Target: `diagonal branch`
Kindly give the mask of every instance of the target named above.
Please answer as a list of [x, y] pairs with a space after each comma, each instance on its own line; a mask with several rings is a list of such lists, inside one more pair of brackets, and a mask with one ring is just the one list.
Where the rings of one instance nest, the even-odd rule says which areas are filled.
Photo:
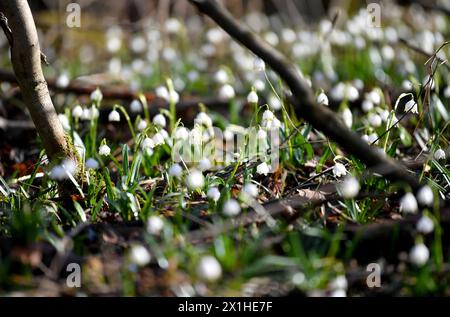
[[392, 180], [405, 182], [415, 189], [419, 188], [419, 183], [415, 176], [408, 172], [406, 168], [363, 141], [360, 136], [346, 127], [333, 111], [316, 103], [313, 92], [301, 76], [295, 65], [288, 61], [286, 57], [251, 32], [247, 27], [240, 25], [224, 7], [215, 0], [188, 0], [204, 14], [210, 17], [232, 37], [258, 56], [275, 71], [291, 90], [292, 94], [291, 102], [295, 107], [297, 115], [305, 119], [315, 128], [323, 132], [347, 151], [357, 157], [376, 172], [382, 167], [383, 175]]

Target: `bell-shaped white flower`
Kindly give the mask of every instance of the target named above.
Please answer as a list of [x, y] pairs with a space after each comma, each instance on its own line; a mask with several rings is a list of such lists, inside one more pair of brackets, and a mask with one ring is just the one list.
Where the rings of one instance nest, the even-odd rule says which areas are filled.
[[186, 185], [187, 185], [189, 189], [194, 190], [200, 189], [204, 186], [205, 180], [203, 175], [200, 171], [194, 170], [192, 170], [188, 175], [186, 179]]
[[165, 127], [166, 125], [166, 120], [163, 114], [157, 114], [153, 119], [153, 124], [155, 124], [157, 126], [161, 127]]
[[76, 105], [72, 110], [72, 117], [77, 118], [81, 118], [83, 114], [83, 109], [80, 105]]
[[429, 234], [434, 231], [434, 223], [432, 219], [430, 217], [426, 216], [422, 216], [417, 223], [416, 226], [417, 231], [423, 234]]
[[410, 251], [409, 257], [411, 262], [415, 265], [420, 267], [426, 264], [428, 261], [430, 254], [430, 253], [426, 245], [422, 244], [416, 244]]
[[420, 204], [424, 206], [432, 206], [434, 201], [434, 195], [432, 190], [430, 186], [426, 185], [425, 185], [418, 190], [417, 195], [417, 199]]
[[437, 149], [434, 153], [434, 159], [439, 160], [445, 160], [446, 158], [446, 156], [445, 151], [439, 148], [440, 149]]
[[338, 192], [341, 196], [342, 197], [346, 199], [350, 199], [355, 198], [358, 194], [360, 190], [360, 186], [359, 182], [355, 177], [351, 176], [347, 176], [337, 187]]
[[109, 155], [111, 151], [108, 145], [104, 144], [99, 147], [99, 155], [103, 156], [107, 156]]
[[345, 166], [341, 163], [336, 163], [333, 168], [333, 173], [335, 177], [341, 177], [346, 175], [347, 174], [347, 170]]
[[262, 162], [256, 167], [256, 171], [258, 174], [267, 176], [267, 175], [270, 171], [270, 167], [266, 162]]
[[173, 163], [175, 164], [171, 165], [168, 172], [169, 176], [177, 178], [180, 178], [183, 172], [183, 168], [177, 163]]
[[404, 213], [416, 213], [418, 210], [418, 206], [417, 201], [415, 197], [412, 193], [406, 193], [400, 200], [400, 211]]
[[140, 245], [135, 245], [133, 246], [132, 246], [129, 252], [129, 258], [130, 262], [139, 266], [144, 266], [148, 264], [151, 260], [151, 256], [148, 250], [144, 246]]
[[235, 96], [235, 92], [234, 88], [230, 85], [228, 84], [224, 84], [220, 89], [218, 94], [220, 100], [227, 101], [233, 99]]
[[85, 163], [85, 167], [88, 169], [92, 169], [95, 170], [99, 168], [99, 162], [93, 158], [88, 158]]
[[323, 92], [319, 94], [317, 98], [317, 102], [318, 104], [327, 106], [329, 105], [329, 101], [327, 95]]
[[207, 197], [213, 201], [216, 202], [220, 199], [221, 194], [218, 188], [216, 187], [210, 187], [207, 192]]
[[162, 230], [164, 226], [164, 222], [162, 218], [159, 216], [150, 216], [147, 221], [147, 232], [153, 235], [159, 235]]
[[136, 113], [140, 113], [142, 110], [142, 105], [140, 101], [135, 99], [136, 100], [133, 100], [130, 104], [130, 108], [131, 112]]
[[197, 267], [197, 274], [200, 279], [207, 282], [214, 282], [221, 278], [222, 274], [222, 269], [220, 264], [215, 257], [211, 256], [203, 256], [200, 260]]
[[111, 122], [119, 122], [120, 120], [120, 115], [118, 111], [114, 109], [114, 110], [111, 111], [108, 116], [108, 121]]
[[257, 94], [256, 91], [252, 90], [248, 95], [247, 98], [247, 102], [250, 104], [257, 104], [259, 99]]
[[239, 204], [235, 199], [232, 198], [228, 200], [223, 204], [223, 211], [222, 209], [223, 214], [229, 217], [231, 217], [235, 216], [239, 214], [241, 210], [241, 208]]

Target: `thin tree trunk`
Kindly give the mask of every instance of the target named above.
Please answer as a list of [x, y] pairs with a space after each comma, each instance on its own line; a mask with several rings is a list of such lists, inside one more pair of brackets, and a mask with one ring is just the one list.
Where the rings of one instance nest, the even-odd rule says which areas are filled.
[[28, 4], [26, 0], [0, 0], [1, 25], [8, 39], [11, 49], [11, 59], [14, 71], [24, 99], [43, 144], [47, 155], [51, 162], [57, 163], [62, 159], [67, 157], [75, 158], [75, 153], [69, 142], [58, 117], [49, 94], [48, 87], [41, 68], [41, 52], [34, 20]]

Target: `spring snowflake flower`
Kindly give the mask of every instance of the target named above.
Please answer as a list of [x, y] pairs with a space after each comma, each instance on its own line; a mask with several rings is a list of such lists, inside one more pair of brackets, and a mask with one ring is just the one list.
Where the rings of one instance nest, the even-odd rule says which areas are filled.
[[367, 99], [365, 99], [362, 103], [362, 110], [367, 113], [371, 111], [374, 107], [374, 105], [372, 101]]
[[180, 178], [182, 174], [183, 170], [181, 166], [177, 163], [174, 163], [169, 169], [168, 173], [170, 177]]
[[156, 88], [155, 93], [157, 97], [166, 100], [164, 101], [169, 101], [170, 98], [169, 93], [169, 92], [165, 86], [160, 86]]
[[163, 114], [157, 114], [153, 119], [153, 123], [158, 126], [163, 127], [167, 126], [166, 125], [166, 120]]
[[450, 86], [447, 86], [444, 90], [444, 92], [443, 93], [445, 98], [450, 99]]
[[180, 98], [179, 93], [174, 90], [169, 93], [169, 102], [173, 103], [175, 104], [179, 102]]
[[327, 106], [329, 105], [329, 101], [327, 95], [323, 92], [319, 94], [317, 98], [317, 102], [318, 104]]
[[58, 118], [64, 130], [69, 131], [71, 129], [70, 125], [69, 120], [65, 114], [58, 114]]
[[137, 127], [138, 130], [141, 131], [145, 130], [147, 127], [148, 126], [146, 121], [142, 119], [141, 119], [138, 124]]
[[226, 71], [222, 69], [220, 69], [215, 73], [214, 78], [217, 83], [222, 84], [222, 85], [227, 83], [229, 81], [229, 77]]
[[418, 206], [417, 201], [413, 194], [411, 193], [406, 193], [400, 200], [400, 211], [404, 213], [416, 213], [418, 209]]
[[333, 168], [333, 173], [335, 177], [341, 177], [346, 175], [347, 174], [347, 170], [345, 166], [344, 165], [340, 163], [336, 163]]
[[147, 221], [147, 232], [153, 235], [159, 235], [162, 230], [164, 226], [164, 222], [162, 218], [158, 216], [150, 216]]
[[223, 214], [229, 217], [231, 217], [235, 216], [239, 214], [241, 210], [241, 208], [239, 204], [236, 200], [231, 198], [224, 203], [222, 213], [223, 211]]
[[207, 192], [207, 197], [213, 201], [216, 202], [220, 199], [221, 194], [218, 188], [216, 187], [210, 187]]
[[108, 117], [108, 121], [111, 122], [119, 122], [120, 120], [120, 115], [118, 111], [117, 110], [113, 110], [109, 113]]
[[83, 109], [80, 105], [76, 105], [72, 110], [72, 117], [77, 118], [81, 118], [83, 114]]
[[273, 94], [269, 96], [268, 103], [269, 107], [275, 111], [280, 110], [282, 106], [280, 99], [275, 95]]
[[201, 158], [198, 164], [198, 169], [201, 171], [205, 171], [210, 169], [212, 165], [210, 160], [207, 158]]
[[96, 89], [91, 93], [90, 98], [91, 100], [99, 102], [101, 101], [103, 97], [102, 93], [98, 87], [97, 89]]
[[258, 189], [257, 185], [256, 185], [252, 183], [246, 183], [243, 187], [243, 192], [247, 195], [253, 198], [254, 198], [258, 196]]
[[183, 127], [177, 127], [175, 131], [175, 139], [182, 140], [187, 140], [189, 137], [189, 132], [187, 128]]
[[369, 115], [368, 118], [369, 123], [371, 126], [376, 128], [381, 126], [382, 122], [382, 118], [377, 114], [373, 114], [373, 113]]
[[68, 73], [67, 72], [63, 72], [60, 76], [57, 77], [56, 83], [55, 83], [57, 87], [62, 88], [66, 88], [70, 83], [70, 78]]
[[103, 156], [107, 156], [111, 154], [110, 153], [111, 151], [109, 146], [105, 144], [104, 144], [99, 147], [99, 155]]
[[378, 105], [381, 103], [381, 97], [380, 95], [376, 90], [372, 90], [372, 91], [367, 94], [366, 93], [366, 98], [372, 102], [373, 104]]
[[224, 101], [228, 101], [234, 98], [235, 97], [235, 93], [234, 89], [231, 85], [227, 84], [224, 84], [220, 89], [218, 95], [219, 95], [219, 99]]
[[410, 99], [405, 105], [405, 112], [411, 111], [409, 112], [413, 113], [418, 114], [418, 108], [417, 103], [413, 100], [415, 99]]
[[254, 90], [250, 92], [247, 97], [247, 102], [250, 104], [257, 104], [259, 99], [258, 96], [258, 94]]
[[439, 160], [445, 160], [446, 158], [446, 156], [445, 151], [439, 148], [439, 149], [434, 152], [434, 159]]
[[146, 150], [149, 149], [153, 149], [155, 147], [155, 143], [152, 138], [147, 137], [142, 141], [141, 145], [142, 149]]
[[129, 254], [129, 258], [130, 262], [139, 266], [144, 266], [151, 262], [151, 256], [148, 250], [144, 246], [140, 245], [135, 245], [131, 247]]
[[164, 144], [165, 142], [164, 136], [159, 132], [155, 134], [152, 139], [153, 139], [153, 141], [155, 145], [155, 146]]
[[200, 125], [203, 125], [207, 127], [212, 127], [212, 120], [210, 116], [204, 112], [199, 112], [201, 113], [198, 113], [195, 119], [195, 122]]
[[429, 258], [430, 254], [430, 253], [426, 245], [422, 244], [416, 244], [410, 251], [409, 257], [411, 262], [415, 265], [420, 267], [426, 264]]
[[265, 161], [257, 166], [256, 171], [258, 174], [267, 176], [267, 175], [270, 171], [270, 167]]
[[378, 135], [375, 133], [373, 133], [369, 135], [364, 135], [363, 134], [362, 139], [369, 144], [373, 144], [375, 141], [375, 144], [378, 143]]
[[260, 58], [258, 57], [254, 59], [253, 67], [255, 71], [260, 72], [264, 72], [265, 70], [265, 62]]
[[135, 99], [130, 103], [130, 108], [131, 112], [136, 113], [140, 113], [142, 110], [142, 105], [140, 101]]
[[424, 234], [429, 234], [434, 231], [434, 224], [433, 220], [430, 217], [424, 216], [423, 215], [417, 223], [416, 226], [417, 231]]
[[337, 187], [338, 192], [341, 196], [342, 197], [346, 199], [350, 199], [355, 198], [358, 194], [360, 190], [360, 186], [359, 182], [355, 177], [351, 176], [347, 176]]
[[424, 206], [432, 206], [434, 201], [434, 195], [432, 190], [430, 186], [426, 185], [422, 187], [421, 187], [417, 193], [417, 199], [420, 204]]
[[267, 138], [267, 132], [265, 130], [261, 129], [259, 129], [257, 133], [257, 138], [260, 140], [266, 140]]
[[348, 282], [345, 276], [346, 275], [341, 275], [339, 276], [338, 276], [331, 281], [329, 285], [331, 289], [336, 290], [340, 289], [341, 290], [347, 290], [348, 286]]
[[275, 116], [273, 112], [269, 110], [265, 110], [262, 116], [262, 120], [265, 121], [270, 121], [274, 119], [275, 117]]
[[85, 167], [88, 169], [92, 169], [95, 170], [99, 168], [99, 162], [93, 158], [88, 158], [85, 163]]
[[353, 122], [353, 116], [351, 110], [349, 108], [345, 108], [342, 113], [342, 118], [344, 122], [344, 123], [347, 127], [351, 129]]
[[56, 180], [60, 181], [69, 178], [69, 176], [74, 174], [77, 166], [75, 161], [71, 159], [64, 159], [60, 164], [53, 167], [50, 173], [50, 178]]
[[190, 190], [196, 190], [201, 188], [204, 186], [205, 180], [203, 175], [202, 172], [196, 170], [192, 170], [188, 175], [186, 179], [186, 184]]
[[197, 267], [197, 274], [200, 279], [207, 282], [214, 282], [218, 280], [222, 275], [222, 269], [220, 264], [215, 257], [211, 256], [203, 256], [200, 260]]

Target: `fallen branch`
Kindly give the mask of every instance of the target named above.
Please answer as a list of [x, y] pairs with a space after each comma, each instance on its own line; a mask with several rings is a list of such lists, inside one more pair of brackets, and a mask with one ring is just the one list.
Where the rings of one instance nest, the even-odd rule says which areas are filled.
[[315, 128], [320, 130], [350, 153], [357, 157], [376, 172], [381, 168], [385, 171], [384, 176], [392, 180], [405, 182], [415, 189], [419, 188], [419, 183], [415, 176], [408, 172], [405, 168], [362, 140], [360, 136], [347, 128], [334, 112], [327, 108], [316, 103], [314, 94], [300, 74], [295, 65], [291, 63], [279, 52], [264, 42], [247, 28], [239, 24], [224, 7], [215, 0], [188, 0], [203, 13], [211, 18], [232, 37], [250, 50], [267, 64], [281, 77], [291, 90], [293, 96], [289, 99], [295, 107], [297, 115], [305, 119]]

